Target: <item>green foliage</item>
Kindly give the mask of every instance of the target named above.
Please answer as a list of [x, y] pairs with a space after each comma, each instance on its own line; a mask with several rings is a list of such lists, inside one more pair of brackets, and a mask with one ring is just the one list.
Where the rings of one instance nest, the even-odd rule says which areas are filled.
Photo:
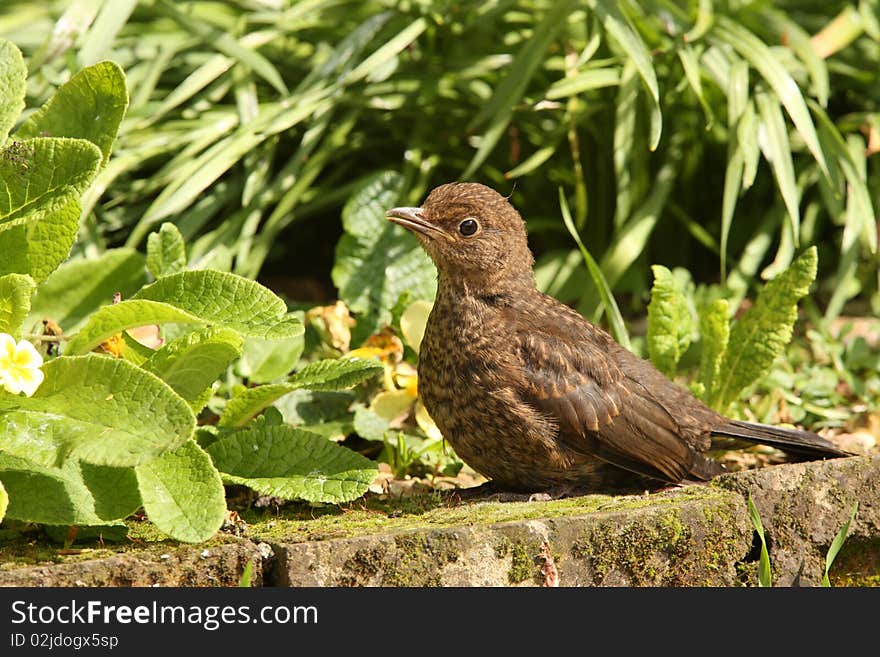
[[180, 232], [174, 224], [166, 222], [161, 225], [159, 230], [149, 235], [147, 242], [147, 253], [146, 262], [148, 271], [156, 278], [180, 272], [186, 268], [186, 257], [184, 241]]
[[282, 425], [257, 427], [232, 433], [219, 439], [208, 446], [207, 450], [226, 482], [245, 485], [264, 494], [290, 499], [302, 499], [315, 502], [343, 502], [358, 498], [366, 491], [378, 472], [375, 463], [356, 453], [336, 445], [323, 437], [311, 432]]
[[[42, 383], [28, 396], [0, 390], [0, 510], [5, 517], [52, 526], [114, 527], [141, 507], [159, 530], [180, 541], [206, 541], [220, 528], [227, 508], [220, 467], [194, 439], [198, 429], [195, 413], [226, 404], [224, 383], [235, 369], [255, 375], [252, 383], [276, 378], [285, 392], [298, 389], [334, 390], [356, 386], [383, 369], [378, 362], [354, 358], [297, 364], [303, 349], [302, 312], [290, 312], [286, 303], [264, 286], [236, 274], [209, 269], [190, 269], [182, 231], [169, 222], [147, 237], [146, 257], [129, 247], [95, 251], [89, 248], [67, 261], [80, 227], [83, 200], [93, 193], [100, 170], [112, 170], [111, 150], [128, 101], [125, 77], [118, 65], [102, 62], [80, 70], [16, 130], [0, 156], [0, 297], [0, 332], [35, 342], [42, 350]], [[314, 433], [271, 425], [279, 412], [273, 408], [243, 430], [227, 430], [215, 437], [214, 453], [222, 456], [223, 476], [279, 495], [319, 502], [345, 502], [363, 494], [377, 472], [373, 462]], [[0, 53], [9, 81], [2, 89], [2, 126], [12, 125], [21, 109], [23, 64], [16, 48], [0, 39]], [[266, 443], [263, 464], [249, 462], [254, 441]], [[248, 446], [247, 460], [231, 458], [230, 445]], [[247, 390], [264, 402], [271, 385]], [[248, 406], [248, 419], [269, 405]], [[291, 449], [288, 459], [278, 459], [277, 450]], [[235, 397], [226, 418], [235, 412]]]
[[857, 500], [848, 519], [836, 535], [826, 554], [825, 565], [822, 581], [822, 586], [826, 587], [830, 587], [829, 572], [832, 565], [845, 541], [851, 525], [857, 514], [859, 505]]
[[797, 301], [806, 295], [817, 273], [817, 256], [815, 247], [810, 247], [783, 272], [764, 287], [756, 299], [754, 306], [734, 323], [730, 331], [729, 343], [720, 368], [723, 377], [713, 382], [707, 394], [711, 404], [723, 412], [738, 396], [743, 389], [768, 373], [777, 357], [781, 355], [791, 338], [794, 324], [797, 318]]
[[332, 273], [333, 281], [339, 290], [339, 296], [353, 311], [361, 313], [353, 340], [356, 345], [390, 321], [392, 309], [405, 291], [411, 294], [411, 300], [422, 299], [433, 300], [436, 289], [436, 273], [432, 263], [419, 245], [405, 229], [385, 220], [385, 211], [398, 204], [405, 178], [393, 172], [380, 172], [363, 183], [346, 203], [342, 213], [342, 223], [345, 231], [336, 248], [336, 258]]
[[[791, 339], [799, 300], [806, 295], [816, 275], [817, 259], [815, 247], [810, 247], [787, 268], [761, 289], [753, 306], [737, 320], [729, 321], [729, 301], [723, 298], [710, 300], [699, 306], [700, 357], [698, 374], [693, 390], [718, 412], [725, 413], [742, 392], [766, 376]], [[690, 346], [693, 323], [688, 296], [671, 271], [661, 266], [654, 266], [655, 279], [648, 311], [647, 345], [651, 361], [668, 376], [675, 377], [677, 363]]]
[[681, 287], [671, 271], [661, 265], [654, 265], [652, 269], [654, 273], [654, 284], [651, 291], [651, 300], [648, 306], [648, 319], [647, 346], [650, 359], [659, 370], [671, 378], [674, 377], [678, 362], [690, 345], [693, 328], [693, 320], [687, 300]]
[[25, 398], [0, 390], [0, 450], [48, 467], [59, 466], [69, 459], [80, 459], [90, 463], [121, 466], [131, 466], [148, 461], [180, 445], [194, 430], [195, 419], [188, 405], [161, 379], [123, 360], [91, 354], [85, 356], [56, 358], [44, 364], [45, 381], [31, 398]]
[[0, 332], [7, 333], [17, 333], [31, 308], [31, 299], [36, 286], [32, 278], [28, 275], [14, 274], [8, 274], [0, 277]]
[[225, 494], [220, 476], [210, 457], [190, 438], [174, 450], [167, 451], [158, 458], [138, 466], [135, 470], [144, 508], [151, 520], [161, 531], [182, 541], [199, 542], [209, 539], [222, 524], [226, 510]]
[[[621, 313], [641, 308], [653, 261], [688, 269], [705, 281], [717, 270], [720, 286], [682, 291], [699, 318], [699, 342], [687, 349], [684, 328], [660, 311], [649, 343], [666, 340], [666, 371], [692, 366], [699, 347], [698, 389], [716, 408], [729, 408], [755, 380], [763, 398], [750, 401], [756, 414], [783, 398], [792, 414], [840, 423], [839, 403], [855, 394], [880, 399], [880, 379], [863, 339], [842, 342], [820, 325], [810, 347], [827, 351], [813, 364], [802, 342], [788, 347], [789, 362], [779, 362], [799, 289], [816, 277], [815, 299], [828, 321], [852, 307], [880, 309], [877, 270], [876, 170], [870, 157], [877, 132], [875, 69], [880, 65], [879, 33], [872, 1], [841, 9], [835, 4], [569, 1], [519, 0], [514, 3], [381, 2], [215, 3], [200, 0], [69, 4], [5, 0], [0, 30], [23, 50], [0, 38], [0, 329], [41, 345], [47, 376], [67, 372], [70, 392], [4, 402], [0, 420], [20, 423], [0, 457], [19, 460], [0, 473], [10, 497], [8, 515], [111, 527], [141, 493], [135, 471], [155, 465], [154, 480], [179, 506], [151, 497], [148, 514], [174, 535], [197, 541], [218, 522], [216, 484], [194, 449], [193, 413], [222, 425], [209, 440], [222, 440], [284, 420], [337, 441], [360, 433], [403, 473], [425, 466], [436, 474], [455, 463], [415, 398], [414, 371], [418, 344], [405, 309], [434, 295], [435, 271], [415, 240], [383, 217], [392, 205], [416, 205], [433, 184], [475, 179], [508, 194], [527, 222], [540, 286], [595, 320], [605, 311], [619, 341], [629, 338]], [[250, 279], [328, 272], [355, 317], [304, 334], [302, 324], [314, 321]], [[77, 431], [90, 403], [112, 432], [124, 428], [133, 466], [90, 465], [80, 453], [109, 458]], [[387, 325], [407, 342], [399, 348], [376, 347], [362, 373], [327, 377], [312, 363], [370, 341]], [[181, 435], [150, 452], [139, 447], [143, 434], [162, 423], [163, 404], [188, 419]], [[128, 502], [114, 510], [103, 477], [86, 476], [84, 468], [120, 468]], [[29, 457], [24, 442], [60, 407], [59, 434]], [[175, 471], [191, 462], [215, 488], [187, 488]], [[823, 268], [809, 276], [796, 252], [813, 244], [822, 252]], [[756, 307], [732, 324], [728, 319], [769, 278]], [[109, 352], [122, 357], [114, 374], [91, 365]], [[91, 391], [75, 375], [113, 374]], [[213, 511], [186, 523], [199, 495]], [[38, 475], [52, 496], [25, 496]], [[128, 403], [137, 407], [136, 423], [123, 416]], [[274, 487], [298, 495], [303, 486], [280, 484]], [[566, 229], [558, 220], [561, 188]], [[144, 400], [158, 394], [153, 416]]]
[[747, 502], [748, 509], [751, 520], [761, 544], [758, 568], [758, 583], [760, 587], [772, 587], [772, 575], [768, 549], [763, 526], [759, 513], [750, 495], [749, 496]]

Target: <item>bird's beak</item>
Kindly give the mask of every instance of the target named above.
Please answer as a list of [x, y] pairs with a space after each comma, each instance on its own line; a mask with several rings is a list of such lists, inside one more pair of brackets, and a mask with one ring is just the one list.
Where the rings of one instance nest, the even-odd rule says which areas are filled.
[[386, 217], [388, 220], [398, 224], [408, 229], [422, 234], [430, 238], [440, 235], [448, 239], [449, 237], [444, 230], [425, 219], [422, 208], [418, 207], [398, 207], [386, 211]]

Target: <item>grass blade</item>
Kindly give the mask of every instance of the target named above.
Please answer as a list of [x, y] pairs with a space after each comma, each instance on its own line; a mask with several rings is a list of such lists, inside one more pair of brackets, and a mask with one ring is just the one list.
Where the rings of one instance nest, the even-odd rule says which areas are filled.
[[607, 0], [588, 0], [588, 5], [597, 13], [606, 31], [610, 34], [633, 61], [648, 92], [651, 102], [651, 122], [649, 147], [652, 151], [656, 149], [659, 143], [662, 130], [662, 118], [659, 101], [659, 86], [652, 62], [650, 54], [644, 42], [635, 29], [619, 8], [618, 3]]
[[822, 586], [826, 587], [830, 587], [829, 571], [833, 563], [844, 543], [848, 533], [851, 524], [855, 518], [859, 507], [859, 502], [856, 501], [849, 518], [835, 537], [826, 555], [825, 566], [822, 582]]
[[622, 346], [632, 351], [631, 345], [626, 327], [610, 288], [597, 263], [583, 244], [575, 227], [563, 190], [559, 187], [559, 196], [561, 212], [566, 228], [578, 246], [588, 270], [598, 290], [602, 303], [607, 311], [612, 335]]
[[716, 15], [715, 23], [711, 32], [717, 39], [733, 48], [755, 68], [779, 98], [809, 150], [813, 155], [824, 174], [829, 175], [826, 160], [807, 106], [797, 84], [766, 44], [746, 28], [726, 16]]
[[800, 213], [799, 208], [800, 196], [796, 183], [790, 145], [784, 119], [780, 106], [771, 95], [765, 92], [755, 93], [760, 123], [765, 139], [759, 142], [762, 151], [773, 171], [788, 214], [794, 246], [798, 246], [800, 227]]
[[772, 587], [772, 574], [767, 544], [762, 523], [760, 516], [750, 494], [747, 501], [749, 514], [753, 525], [761, 543], [761, 547], [758, 568], [758, 581], [759, 587]]

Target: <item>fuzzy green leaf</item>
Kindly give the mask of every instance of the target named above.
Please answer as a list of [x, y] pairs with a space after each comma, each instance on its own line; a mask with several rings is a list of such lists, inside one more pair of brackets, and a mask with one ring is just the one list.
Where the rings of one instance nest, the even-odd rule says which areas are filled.
[[265, 385], [247, 389], [231, 398], [228, 402], [219, 421], [220, 426], [230, 427], [243, 425], [261, 411], [283, 396], [299, 389], [306, 389], [318, 391], [333, 391], [349, 388], [376, 375], [383, 370], [383, 365], [377, 361], [357, 358], [323, 359], [310, 364], [291, 377], [290, 382]]
[[689, 346], [693, 329], [693, 319], [686, 299], [679, 283], [670, 270], [661, 265], [653, 265], [654, 282], [648, 307], [647, 344], [648, 353], [652, 362], [658, 369], [669, 377], [674, 378], [678, 362]]
[[226, 482], [244, 485], [266, 495], [273, 495], [287, 499], [302, 499], [307, 501], [340, 503], [358, 498], [365, 493], [378, 471], [374, 462], [349, 449], [339, 446], [316, 434], [287, 426], [272, 426], [240, 431], [222, 437], [206, 448]]
[[354, 312], [361, 313], [351, 341], [356, 345], [391, 320], [391, 310], [404, 292], [411, 292], [411, 300], [433, 300], [436, 290], [436, 271], [433, 264], [414, 238], [403, 228], [386, 220], [384, 212], [398, 204], [404, 181], [403, 176], [394, 172], [384, 171], [370, 177], [350, 198], [342, 211], [344, 233], [337, 245], [335, 264], [332, 271], [332, 278], [339, 291], [339, 296]]
[[29, 274], [39, 283], [66, 259], [75, 240], [78, 229], [81, 207], [78, 199], [94, 178], [101, 160], [101, 153], [95, 145], [84, 139], [35, 139], [22, 142], [13, 142], [0, 152], [0, 274], [11, 273]]
[[783, 272], [767, 284], [759, 294], [753, 307], [734, 324], [730, 332], [729, 345], [724, 357], [720, 377], [712, 395], [712, 406], [723, 413], [738, 396], [743, 389], [752, 384], [769, 371], [775, 359], [780, 355], [791, 338], [794, 324], [797, 318], [797, 302], [807, 294], [817, 272], [817, 249], [813, 245], [801, 255]]
[[377, 360], [349, 357], [344, 357], [337, 359], [325, 359], [308, 364], [290, 378], [289, 383], [297, 388], [303, 388], [316, 391], [332, 391], [350, 388], [376, 375], [383, 370], [383, 365]]
[[104, 306], [90, 316], [84, 326], [70, 340], [64, 350], [65, 355], [75, 355], [87, 353], [110, 337], [125, 330], [146, 325], [172, 323], [207, 323], [203, 318], [166, 303], [144, 300], [134, 299], [115, 304]]
[[0, 275], [0, 333], [17, 334], [31, 307], [31, 297], [36, 286], [31, 276], [16, 274]]
[[0, 450], [52, 468], [70, 457], [101, 465], [129, 466], [148, 461], [178, 446], [190, 436], [195, 426], [195, 417], [186, 402], [157, 377], [123, 360], [92, 354], [86, 356], [56, 358], [42, 365], [45, 379], [33, 396], [29, 398], [0, 391]]
[[221, 325], [233, 329], [246, 336], [270, 339], [294, 337], [304, 332], [302, 322], [288, 312], [285, 302], [268, 289], [256, 282], [227, 272], [202, 270], [198, 271], [186, 271], [166, 276], [138, 292], [134, 298], [158, 301], [172, 305], [202, 318], [208, 323]]
[[[238, 373], [252, 383], [267, 383], [286, 376], [296, 365], [304, 349], [304, 335], [297, 335], [289, 338], [277, 339], [269, 339], [251, 338], [245, 342], [242, 356], [237, 367]], [[303, 312], [292, 313], [302, 322]]]
[[125, 75], [121, 67], [114, 62], [104, 61], [80, 70], [61, 86], [45, 105], [29, 117], [16, 132], [16, 138], [51, 137], [70, 137], [88, 140], [99, 148], [102, 155], [101, 166], [106, 165], [120, 126], [128, 105], [128, 95]]
[[159, 230], [150, 234], [147, 241], [147, 250], [146, 265], [151, 274], [156, 278], [177, 273], [184, 270], [186, 266], [186, 257], [184, 240], [180, 232], [174, 224], [166, 222], [161, 225]]
[[226, 510], [225, 493], [220, 476], [207, 453], [191, 439], [177, 448], [148, 463], [140, 465], [135, 469], [144, 508], [151, 521], [163, 532], [177, 540], [188, 542], [200, 542], [210, 539], [222, 526]]
[[26, 459], [0, 452], [0, 476], [10, 495], [7, 516], [18, 520], [53, 525], [101, 525], [115, 522], [131, 514], [141, 505], [133, 469], [86, 465], [70, 458], [59, 468], [43, 466]]
[[130, 248], [110, 249], [95, 258], [77, 257], [66, 262], [48, 276], [39, 287], [33, 302], [29, 319], [36, 324], [45, 317], [50, 317], [60, 325], [66, 333], [73, 333], [89, 315], [111, 301], [115, 293], [120, 293], [123, 299], [130, 297], [146, 282], [143, 255]]
[[258, 283], [233, 274], [207, 270], [197, 271], [186, 271], [164, 277], [152, 284], [143, 288], [130, 300], [102, 308], [91, 316], [86, 324], [69, 342], [65, 353], [74, 354], [87, 352], [112, 335], [130, 328], [152, 324], [173, 323], [199, 323], [229, 328], [243, 335], [264, 338], [288, 338], [303, 334], [303, 324], [296, 316], [287, 313], [286, 304], [272, 292]]
[[229, 329], [209, 327], [177, 338], [155, 352], [142, 366], [146, 370], [155, 374], [163, 380], [197, 412], [203, 407], [203, 395], [223, 373], [231, 362], [241, 354], [243, 340], [239, 334]]
[[20, 51], [12, 42], [0, 38], [0, 146], [4, 143], [10, 130], [15, 124], [25, 105], [25, 98], [27, 69]]
[[730, 328], [729, 321], [729, 305], [726, 299], [717, 299], [703, 309], [699, 315], [699, 329], [701, 341], [699, 372], [697, 380], [702, 386], [704, 399], [708, 399], [719, 378], [721, 371], [721, 364], [728, 345]]

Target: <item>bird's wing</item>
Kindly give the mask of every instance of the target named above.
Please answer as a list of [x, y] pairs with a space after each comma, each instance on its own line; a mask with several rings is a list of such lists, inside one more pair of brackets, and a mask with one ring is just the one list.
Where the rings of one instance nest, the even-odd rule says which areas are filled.
[[[619, 467], [663, 481], [678, 482], [687, 478], [709, 478], [718, 473], [718, 465], [698, 452], [681, 434], [681, 429], [672, 410], [659, 401], [658, 396], [633, 376], [626, 363], [621, 363], [622, 350], [610, 337], [591, 326], [587, 329], [569, 323], [567, 329], [576, 331], [574, 335], [565, 335], [566, 325], [550, 332], [529, 327], [518, 333], [517, 346], [523, 369], [522, 399], [558, 424], [558, 439], [575, 451], [589, 453]], [[591, 329], [597, 331], [595, 335], [577, 333]]]

